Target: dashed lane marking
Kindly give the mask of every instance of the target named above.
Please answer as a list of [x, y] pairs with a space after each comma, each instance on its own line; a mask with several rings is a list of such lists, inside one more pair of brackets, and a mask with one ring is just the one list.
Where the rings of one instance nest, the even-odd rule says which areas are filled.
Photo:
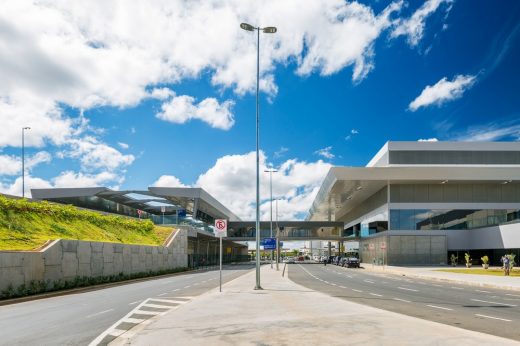
[[480, 290], [475, 290], [476, 292], [487, 293], [492, 293], [490, 291]]
[[520, 297], [520, 295], [510, 294], [504, 294], [507, 296]]
[[129, 303], [129, 305], [134, 305], [139, 303], [143, 301], [142, 300], [138, 300], [140, 301], [137, 301]]
[[442, 307], [434, 305], [425, 305], [432, 308], [440, 309], [445, 310], [452, 311], [454, 310], [450, 308]]
[[172, 297], [167, 299], [163, 298], [149, 298], [145, 300], [121, 319], [115, 323], [101, 334], [89, 344], [89, 346], [106, 345], [113, 341], [118, 337], [126, 333], [134, 327], [142, 323], [147, 323], [149, 319], [155, 316], [162, 315], [190, 301], [193, 297]]
[[475, 299], [471, 299], [472, 301], [486, 303], [496, 305], [501, 305], [505, 306], [516, 307], [517, 305], [503, 303], [487, 301], [483, 300]]
[[181, 290], [177, 288], [178, 289], [174, 289], [170, 291], [172, 292], [175, 292]]
[[507, 322], [511, 322], [512, 320], [496, 317], [485, 315], [480, 314], [476, 314], [474, 315], [479, 317], [491, 319], [503, 321]]
[[185, 285], [184, 289], [190, 288], [192, 286], [190, 285], [186, 286]]
[[115, 309], [110, 309], [106, 310], [96, 313], [89, 315], [86, 316], [86, 318], [89, 318], [103, 314], [113, 311]]
[[464, 288], [458, 287], [456, 287], [452, 286], [451, 288], [453, 289], [464, 290]]
[[169, 294], [167, 293], [162, 293], [160, 294], [156, 295], [158, 296], [163, 296]]
[[353, 291], [361, 293], [364, 292], [362, 290], [352, 289]]
[[338, 286], [341, 288], [346, 289], [346, 287], [344, 286], [340, 286], [342, 285]]
[[362, 281], [369, 283], [373, 283], [372, 284], [376, 282], [369, 280], [365, 279], [365, 280]]
[[371, 295], [379, 297], [382, 297], [382, 295], [374, 293], [368, 293]]
[[393, 298], [393, 300], [399, 301], [407, 303], [411, 303], [411, 301], [406, 300], [398, 298]]
[[409, 288], [401, 287], [400, 286], [396, 288], [398, 288], [398, 289], [410, 291], [417, 292], [419, 292], [419, 290]]

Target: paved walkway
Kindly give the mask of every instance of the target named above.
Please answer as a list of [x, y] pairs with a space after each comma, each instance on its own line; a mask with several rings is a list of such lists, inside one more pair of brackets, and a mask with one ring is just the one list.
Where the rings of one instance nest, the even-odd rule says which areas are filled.
[[455, 273], [436, 271], [442, 269], [452, 269], [452, 267], [410, 267], [382, 266], [377, 266], [370, 264], [362, 263], [362, 267], [367, 271], [384, 272], [407, 276], [440, 281], [448, 281], [456, 283], [468, 284], [474, 286], [505, 289], [511, 290], [520, 291], [520, 277], [507, 276], [479, 275]]
[[109, 345], [168, 345], [175, 344], [195, 346], [202, 345], [355, 345], [519, 345], [515, 341], [449, 326], [377, 309], [331, 297], [296, 284], [286, 277], [282, 278], [281, 273], [264, 266], [262, 270], [262, 285], [264, 290], [254, 291], [255, 270], [224, 285], [222, 294], [215, 290], [198, 297], [177, 309], [134, 328], [114, 341]]

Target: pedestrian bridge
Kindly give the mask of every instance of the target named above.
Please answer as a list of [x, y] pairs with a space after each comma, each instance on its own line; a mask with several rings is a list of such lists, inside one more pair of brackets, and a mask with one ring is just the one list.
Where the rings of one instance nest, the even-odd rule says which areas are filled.
[[[273, 237], [276, 237], [278, 231], [280, 240], [320, 240], [329, 241], [358, 240], [343, 230], [344, 223], [332, 221], [279, 221], [273, 223]], [[227, 240], [240, 241], [252, 241], [256, 239], [256, 221], [228, 221]], [[270, 237], [270, 221], [262, 221], [260, 224], [260, 238], [266, 238]]]

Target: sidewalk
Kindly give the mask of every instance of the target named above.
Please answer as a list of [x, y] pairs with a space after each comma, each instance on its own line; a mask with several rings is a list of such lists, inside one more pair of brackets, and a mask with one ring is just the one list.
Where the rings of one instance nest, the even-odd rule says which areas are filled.
[[217, 289], [202, 295], [161, 317], [152, 319], [150, 323], [137, 326], [114, 341], [109, 345], [169, 345], [174, 344], [195, 346], [200, 345], [342, 345], [351, 344], [380, 345], [519, 345], [515, 341], [453, 327], [373, 308], [331, 297], [308, 289], [292, 282], [286, 277], [282, 278], [281, 273], [264, 266], [262, 270], [262, 285], [264, 290], [254, 291], [255, 274], [254, 270], [224, 285], [222, 294]]
[[453, 269], [453, 267], [444, 266], [442, 267], [412, 267], [380, 266], [364, 263], [360, 265], [368, 271], [383, 273], [388, 273], [437, 281], [447, 281], [462, 284], [467, 284], [475, 286], [493, 288], [505, 289], [509, 290], [520, 291], [520, 277], [484, 275], [478, 275], [435, 271], [441, 269]]

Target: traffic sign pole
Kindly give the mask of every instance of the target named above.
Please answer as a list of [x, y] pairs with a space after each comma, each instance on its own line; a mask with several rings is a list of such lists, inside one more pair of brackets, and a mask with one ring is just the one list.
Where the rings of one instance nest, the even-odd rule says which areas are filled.
[[215, 236], [219, 237], [220, 239], [219, 244], [220, 242], [220, 250], [219, 279], [219, 289], [221, 293], [222, 291], [222, 254], [223, 250], [222, 245], [222, 238], [227, 236], [227, 220], [223, 219], [216, 219], [215, 222]]
[[220, 292], [222, 292], [222, 237], [220, 237], [220, 263], [219, 278], [220, 276], [219, 284]]

